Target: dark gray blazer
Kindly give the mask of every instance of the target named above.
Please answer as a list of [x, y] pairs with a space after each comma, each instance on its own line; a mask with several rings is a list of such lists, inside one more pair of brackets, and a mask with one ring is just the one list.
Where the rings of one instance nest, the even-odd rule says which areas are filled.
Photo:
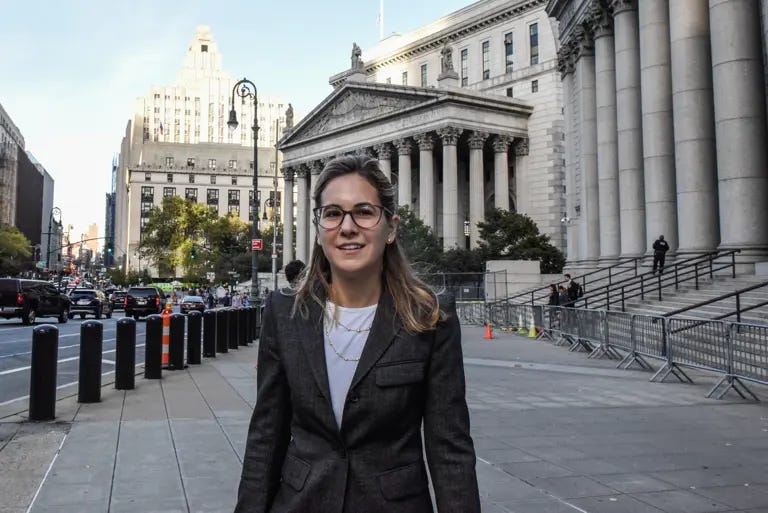
[[294, 298], [277, 292], [270, 295], [264, 312], [258, 359], [258, 397], [249, 428], [236, 513], [429, 513], [433, 511], [424, 459], [425, 451], [439, 513], [480, 513], [474, 445], [469, 433], [469, 417], [466, 403], [460, 327], [453, 300], [441, 301], [441, 309], [448, 314], [435, 331], [409, 335], [396, 319], [391, 295], [384, 290], [343, 411], [342, 429], [338, 429], [331, 405], [322, 329], [322, 308], [311, 301], [309, 318], [289, 317]]

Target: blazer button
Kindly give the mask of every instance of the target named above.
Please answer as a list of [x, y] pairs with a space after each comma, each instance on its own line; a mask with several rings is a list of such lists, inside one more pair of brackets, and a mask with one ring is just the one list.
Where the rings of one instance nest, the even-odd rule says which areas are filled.
[[359, 397], [357, 396], [352, 396], [349, 398], [349, 402], [353, 403], [357, 403], [359, 401]]

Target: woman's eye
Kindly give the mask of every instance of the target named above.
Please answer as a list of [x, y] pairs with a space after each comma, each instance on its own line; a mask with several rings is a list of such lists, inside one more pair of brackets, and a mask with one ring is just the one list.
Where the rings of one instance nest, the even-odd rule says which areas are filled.
[[375, 209], [371, 206], [360, 206], [355, 209], [355, 215], [364, 217], [373, 216], [375, 215]]
[[338, 209], [324, 209], [323, 212], [322, 217], [325, 218], [332, 218], [337, 217], [341, 215], [341, 211]]

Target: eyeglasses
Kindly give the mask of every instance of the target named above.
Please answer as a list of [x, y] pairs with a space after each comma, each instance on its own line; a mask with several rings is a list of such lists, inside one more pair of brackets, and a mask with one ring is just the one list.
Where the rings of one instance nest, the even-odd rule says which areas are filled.
[[351, 210], [345, 210], [337, 205], [330, 205], [318, 207], [313, 210], [315, 221], [319, 226], [325, 229], [335, 229], [341, 225], [346, 215], [349, 214], [356, 225], [361, 228], [368, 229], [375, 227], [380, 221], [384, 211], [391, 215], [390, 211], [384, 207], [367, 203], [363, 203], [354, 206]]

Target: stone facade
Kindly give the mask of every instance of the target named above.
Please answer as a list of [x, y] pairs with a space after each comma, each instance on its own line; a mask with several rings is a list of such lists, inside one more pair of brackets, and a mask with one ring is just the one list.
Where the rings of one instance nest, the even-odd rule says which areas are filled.
[[[285, 189], [298, 192], [295, 205], [285, 204], [284, 219], [297, 222], [296, 258], [307, 260], [314, 245], [311, 218], [313, 176], [309, 169], [320, 170], [327, 159], [343, 154], [362, 153], [374, 156], [398, 189], [398, 204], [411, 207], [424, 222], [434, 228], [445, 248], [477, 246], [479, 237], [477, 223], [483, 220], [487, 208], [497, 207], [528, 214], [557, 246], [564, 247], [564, 228], [560, 221], [564, 214], [563, 169], [563, 123], [561, 86], [557, 72], [555, 43], [543, 0], [483, 0], [409, 33], [384, 39], [376, 48], [362, 52], [362, 65], [330, 77], [330, 84], [336, 89], [279, 143], [284, 156]], [[470, 236], [464, 237], [465, 223], [469, 224]], [[293, 242], [285, 239], [286, 253]]]
[[739, 248], [744, 263], [768, 257], [768, 150], [766, 146], [766, 27], [759, 22], [768, 14], [767, 1], [715, 0], [549, 0], [546, 11], [559, 21], [559, 66], [565, 97], [568, 256], [570, 264], [590, 266], [651, 253], [654, 239], [663, 234], [670, 245], [670, 255]]
[[17, 188], [18, 168], [18, 152], [24, 150], [25, 142], [21, 133], [5, 110], [0, 104], [0, 225], [14, 225], [16, 221]]

